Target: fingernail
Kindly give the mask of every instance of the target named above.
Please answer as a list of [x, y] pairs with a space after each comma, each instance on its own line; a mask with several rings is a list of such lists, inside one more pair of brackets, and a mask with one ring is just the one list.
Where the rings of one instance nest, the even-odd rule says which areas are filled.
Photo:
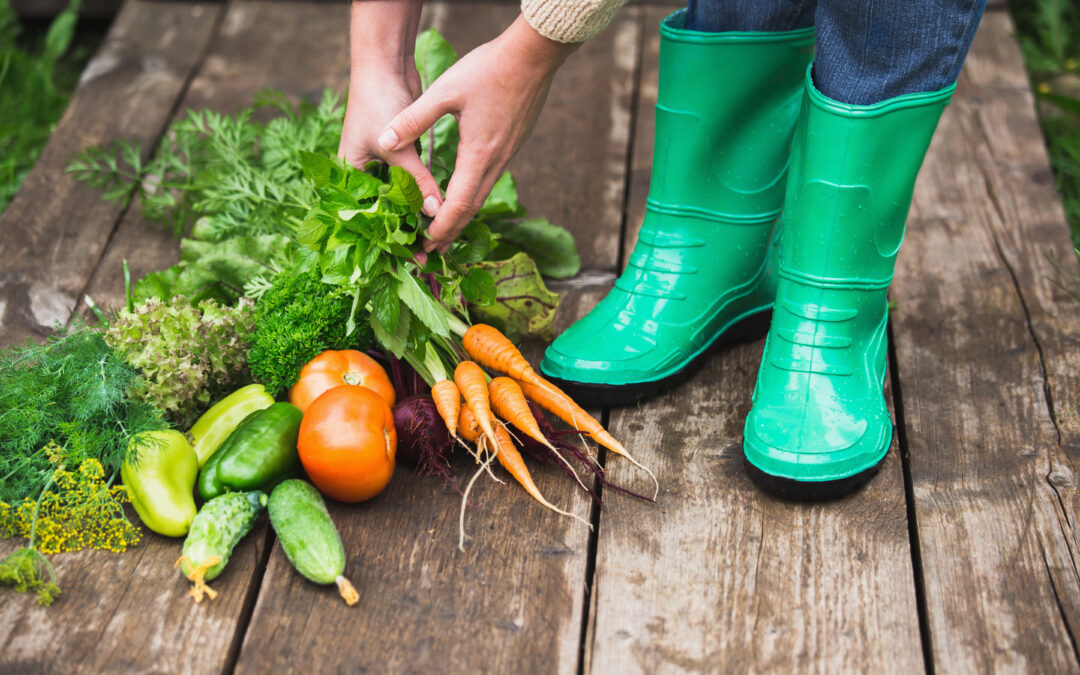
[[397, 134], [392, 128], [387, 128], [378, 138], [378, 142], [385, 150], [394, 150], [396, 147], [399, 141]]
[[435, 217], [439, 208], [439, 201], [433, 196], [428, 196], [424, 199], [422, 212], [429, 217]]

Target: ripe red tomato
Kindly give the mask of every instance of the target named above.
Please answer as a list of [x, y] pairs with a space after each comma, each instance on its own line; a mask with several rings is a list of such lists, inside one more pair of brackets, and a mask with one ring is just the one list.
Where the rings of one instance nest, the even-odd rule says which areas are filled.
[[354, 350], [335, 351], [329, 350], [320, 354], [303, 367], [299, 375], [299, 381], [289, 390], [289, 401], [305, 412], [312, 402], [327, 390], [344, 385], [356, 385], [368, 388], [381, 396], [391, 408], [396, 402], [395, 391], [384, 369], [373, 359], [364, 353]]
[[302, 464], [314, 485], [325, 495], [343, 502], [359, 502], [372, 498], [384, 489], [391, 479], [395, 464], [397, 438], [392, 411], [384, 399], [368, 388], [345, 384], [327, 391], [312, 402], [302, 419], [297, 446]]

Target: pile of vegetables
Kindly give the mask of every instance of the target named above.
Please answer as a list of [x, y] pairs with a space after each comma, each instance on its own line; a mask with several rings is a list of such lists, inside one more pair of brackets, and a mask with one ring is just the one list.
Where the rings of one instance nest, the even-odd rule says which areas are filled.
[[[335, 584], [345, 601], [354, 605], [360, 595], [346, 579], [343, 547], [322, 496], [350, 504], [374, 498], [389, 484], [399, 457], [452, 482], [451, 452], [464, 446], [480, 466], [463, 490], [460, 543], [463, 547], [465, 505], [476, 480], [498, 462], [538, 503], [570, 517], [540, 494], [519, 447], [540, 461], [555, 462], [587, 492], [579, 468], [611, 486], [583, 436], [634, 462], [625, 448], [562, 391], [537, 375], [513, 344], [525, 335], [548, 336], [558, 302], [541, 277], [575, 275], [578, 255], [568, 232], [543, 220], [527, 218], [511, 174], [505, 173], [478, 214], [446, 254], [430, 253], [422, 265], [416, 259], [426, 224], [420, 191], [408, 171], [373, 163], [356, 169], [335, 156], [342, 109], [331, 92], [317, 105], [292, 106], [283, 96], [267, 93], [255, 105], [275, 107], [281, 115], [263, 124], [248, 109], [232, 117], [201, 110], [174, 124], [162, 149], [145, 165], [131, 144], [85, 150], [69, 170], [119, 201], [136, 194], [146, 216], [182, 237], [180, 263], [128, 285], [126, 305], [114, 313], [98, 312], [103, 325], [62, 331], [48, 343], [5, 351], [0, 367], [0, 533], [29, 536], [30, 545], [0, 565], [0, 579], [50, 601], [59, 591], [44, 553], [87, 546], [121, 550], [138, 542], [138, 533], [123, 511], [127, 500], [146, 528], [163, 536], [186, 538], [177, 565], [197, 602], [217, 594], [207, 583], [222, 573], [234, 548], [265, 509], [287, 556], [301, 574], [317, 584]], [[451, 173], [458, 143], [456, 121], [446, 117], [422, 140], [423, 157], [444, 187]], [[427, 85], [457, 58], [448, 44], [431, 30], [417, 38], [417, 65]], [[49, 534], [63, 521], [83, 535], [58, 546]], [[575, 431], [557, 433], [539, 409], [552, 412]]]

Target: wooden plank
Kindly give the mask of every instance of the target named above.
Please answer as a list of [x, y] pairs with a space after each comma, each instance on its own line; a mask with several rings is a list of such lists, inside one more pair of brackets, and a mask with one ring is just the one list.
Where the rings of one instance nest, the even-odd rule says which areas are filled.
[[[362, 594], [363, 611], [347, 608], [331, 591], [310, 585], [295, 573], [279, 549], [272, 556], [237, 668], [244, 671], [286, 666], [299, 659], [319, 670], [347, 663], [374, 669], [405, 669], [494, 664], [577, 667], [589, 536], [585, 526], [543, 510], [515, 487], [481, 483], [465, 524], [474, 538], [465, 553], [456, 552], [459, 495], [436, 479], [416, 478], [403, 466], [385, 493], [371, 503], [357, 506], [331, 505], [350, 558], [349, 572]], [[221, 37], [192, 89], [191, 105], [239, 106], [269, 82], [295, 96], [315, 92], [325, 84], [345, 85], [344, 34], [333, 35], [345, 23], [343, 10], [284, 3], [262, 4], [237, 2], [230, 8]], [[435, 25], [463, 52], [512, 21], [515, 8], [434, 6], [427, 8], [424, 25]], [[587, 519], [591, 502], [553, 466], [536, 470], [538, 484], [551, 500]], [[610, 40], [606, 49], [568, 63], [566, 72], [580, 79], [604, 79], [612, 72], [617, 42]], [[544, 206], [559, 207], [566, 199], [546, 174], [528, 174], [528, 165], [514, 166], [521, 185], [546, 196], [533, 212], [547, 216]], [[571, 293], [560, 316], [563, 326], [597, 300], [596, 291]], [[571, 117], [564, 100], [553, 95], [547, 115], [557, 120]], [[596, 164], [566, 165], [587, 183]], [[459, 481], [467, 477], [471, 465], [459, 461], [454, 468]], [[596, 106], [605, 103], [611, 90], [599, 89]], [[591, 147], [608, 152], [605, 135]], [[600, 222], [618, 231], [618, 217]], [[605, 184], [622, 182], [599, 172]], [[562, 150], [558, 144], [541, 155]]]
[[[500, 486], [483, 477], [472, 490], [465, 523], [470, 539], [464, 552], [457, 550], [460, 495], [439, 478], [415, 476], [407, 465], [400, 465], [388, 488], [374, 500], [360, 505], [327, 504], [346, 546], [347, 574], [361, 594], [359, 606], [348, 608], [332, 587], [318, 587], [303, 579], [290, 565], [279, 544], [275, 544], [237, 667], [237, 673], [275, 672], [301, 662], [314, 673], [346, 669], [364, 672], [575, 672], [578, 663], [590, 531], [584, 524], [552, 513], [535, 502], [500, 469], [495, 469], [508, 483]], [[592, 504], [556, 465], [531, 465], [538, 487], [551, 502], [583, 518], [590, 519]], [[567, 289], [557, 322], [563, 328], [595, 304], [607, 285]], [[455, 481], [464, 486], [475, 469], [472, 461], [458, 451], [451, 466]]]
[[[8, 598], [0, 607], [0, 670], [15, 672], [75, 672], [130, 671], [205, 672], [224, 670], [234, 660], [240, 645], [239, 631], [253, 607], [259, 572], [265, 567], [269, 531], [264, 521], [237, 549], [226, 571], [213, 584], [222, 593], [214, 602], [195, 607], [187, 595], [187, 585], [172, 568], [180, 552], [180, 542], [148, 533], [134, 551], [118, 555], [93, 550], [52, 556], [64, 594], [49, 608], [38, 607], [30, 597]], [[34, 230], [16, 230], [0, 244], [13, 259], [13, 267], [70, 280], [73, 272], [91, 267], [120, 210], [103, 206], [97, 195], [59, 178], [70, 153], [86, 144], [104, 142], [118, 136], [139, 138], [149, 150], [160, 134], [200, 55], [218, 26], [219, 8], [204, 5], [128, 2], [98, 55], [91, 62], [78, 93], [36, 170], [39, 182], [49, 175], [60, 187], [57, 203], [46, 202], [38, 216], [57, 241], [40, 239]], [[0, 555], [5, 555], [22, 542], [11, 539], [0, 542]], [[98, 229], [91, 243], [79, 228]], [[85, 279], [70, 287], [81, 292]], [[11, 336], [10, 325], [5, 323], [5, 337]], [[40, 194], [40, 184], [30, 188]]]
[[[923, 667], [901, 468], [895, 442], [878, 477], [861, 493], [827, 504], [797, 504], [772, 499], [755, 488], [744, 475], [741, 440], [762, 348], [761, 341], [715, 352], [692, 379], [677, 390], [635, 409], [612, 410], [611, 431], [657, 473], [662, 487], [657, 506], [619, 500], [601, 513], [593, 597], [594, 617], [586, 647], [586, 668], [593, 672], [745, 671], [914, 672]], [[669, 9], [652, 8], [643, 14], [646, 27], [628, 221], [627, 251], [632, 245], [644, 211], [652, 149], [651, 108], [655, 103], [656, 26]], [[642, 475], [625, 462], [609, 457], [609, 469], [616, 480], [642, 482]]]
[[125, 6], [95, 58], [91, 60], [64, 115], [18, 194], [0, 218], [0, 258], [6, 262], [0, 273], [0, 346], [45, 333], [57, 322], [67, 322], [115, 226], [121, 210], [118, 205], [102, 201], [96, 191], [71, 179], [62, 172], [73, 154], [88, 145], [102, 143], [121, 136], [143, 142], [146, 155], [157, 140], [215, 28], [220, 9], [212, 5], [176, 2], [163, 5], [134, 1]]
[[899, 304], [893, 320], [898, 368], [934, 667], [945, 672], [1007, 670], [1061, 672], [1079, 669], [1075, 641], [1080, 593], [1076, 559], [1077, 490], [1073, 460], [1077, 452], [1077, 336], [1080, 325], [1080, 308], [1048, 281], [1052, 271], [1042, 254], [1050, 250], [1064, 263], [1071, 256], [1066, 224], [1052, 180], [1020, 54], [1006, 13], [990, 12], [984, 18], [952, 104], [944, 116], [918, 182], [906, 249], [901, 253], [893, 296]]
[[[900, 463], [894, 444], [879, 475], [862, 491], [844, 500], [822, 504], [801, 504], [771, 499], [750, 483], [743, 468], [741, 438], [763, 343], [758, 342], [713, 354], [693, 378], [677, 390], [636, 409], [612, 411], [611, 429], [660, 479], [661, 490], [657, 506], [621, 500], [601, 512], [594, 590], [595, 624], [589, 644], [589, 672], [698, 672], [915, 672], [923, 668]], [[643, 482], [640, 472], [609, 456], [608, 467], [614, 480]]]

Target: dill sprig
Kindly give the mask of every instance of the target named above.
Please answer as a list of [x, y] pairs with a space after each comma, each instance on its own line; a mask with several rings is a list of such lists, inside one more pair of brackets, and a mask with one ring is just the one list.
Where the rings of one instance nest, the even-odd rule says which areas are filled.
[[[106, 344], [102, 334], [81, 325], [58, 332], [43, 344], [30, 343], [0, 352], [0, 501], [11, 503], [38, 496], [58, 465], [75, 467], [90, 459], [97, 460], [109, 476], [117, 471], [128, 453], [130, 439], [141, 432], [167, 428], [161, 413], [150, 404], [130, 398], [127, 393], [141, 382], [139, 373]], [[59, 457], [50, 457], [50, 446], [63, 449]]]

